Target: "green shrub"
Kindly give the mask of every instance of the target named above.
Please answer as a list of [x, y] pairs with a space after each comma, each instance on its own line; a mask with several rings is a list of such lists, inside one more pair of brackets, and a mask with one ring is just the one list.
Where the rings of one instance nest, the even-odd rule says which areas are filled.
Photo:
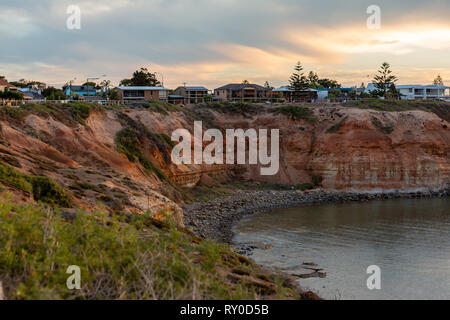
[[283, 114], [289, 117], [293, 120], [304, 120], [308, 121], [312, 123], [316, 123], [318, 121], [317, 120], [314, 115], [314, 112], [309, 108], [301, 106], [283, 106], [275, 108], [273, 112]]
[[0, 181], [4, 184], [11, 187], [24, 191], [28, 193], [32, 193], [33, 187], [29, 180], [29, 177], [26, 175], [1, 162], [0, 163]]
[[62, 207], [68, 208], [72, 206], [72, 202], [70, 197], [61, 186], [54, 181], [47, 177], [43, 176], [36, 176], [31, 178], [31, 181], [33, 189], [33, 196], [36, 201], [42, 201], [42, 202]]
[[117, 133], [116, 140], [115, 138], [117, 150], [127, 156], [128, 159], [132, 162], [138, 161], [144, 168], [150, 171], [155, 173], [161, 180], [167, 180], [167, 176], [157, 167], [153, 163], [150, 159], [143, 154], [140, 148], [141, 143], [140, 143], [137, 132], [129, 128], [126, 128]]
[[371, 121], [373, 125], [384, 133], [387, 134], [391, 134], [394, 130], [394, 128], [390, 125], [386, 125], [381, 122], [378, 118], [372, 116]]
[[[110, 216], [105, 212], [100, 210], [90, 213], [79, 211], [66, 220], [61, 213], [30, 205], [18, 206], [3, 196], [0, 201], [0, 277], [3, 283], [4, 294], [9, 299], [215, 299], [256, 299], [257, 291], [241, 279], [231, 282], [225, 278], [219, 270], [225, 270], [232, 260], [234, 267], [239, 268], [243, 259], [234, 253], [226, 246], [198, 239], [176, 229], [170, 224], [165, 225], [152, 220], [148, 215]], [[80, 266], [81, 272], [81, 290], [69, 290], [65, 284], [69, 276], [66, 272], [70, 265]], [[261, 270], [255, 264], [247, 266], [259, 274]], [[285, 287], [276, 292], [281, 296], [289, 290]]]
[[300, 191], [310, 190], [314, 189], [314, 185], [311, 183], [302, 183], [304, 184], [299, 184], [297, 187], [297, 189], [302, 190]]
[[447, 121], [450, 121], [450, 103], [441, 101], [425, 100], [394, 100], [372, 99], [363, 99], [365, 100], [352, 101], [342, 104], [347, 107], [351, 107], [363, 109], [370, 109], [378, 111], [395, 112], [407, 111], [412, 110], [420, 110], [428, 112], [435, 113], [439, 117]]
[[313, 175], [312, 178], [312, 183], [315, 187], [320, 186], [321, 186], [323, 181], [323, 177], [319, 175]]
[[342, 120], [335, 124], [334, 124], [326, 130], [326, 133], [330, 134], [331, 133], [335, 133], [339, 131], [342, 126], [348, 118], [348, 116], [342, 119]]

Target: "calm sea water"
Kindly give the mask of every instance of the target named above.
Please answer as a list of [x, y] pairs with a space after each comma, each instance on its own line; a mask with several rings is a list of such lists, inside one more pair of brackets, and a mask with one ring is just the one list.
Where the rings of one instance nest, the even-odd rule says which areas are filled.
[[[245, 244], [267, 245], [270, 250], [256, 249], [251, 256], [259, 264], [281, 268], [289, 273], [306, 273], [300, 266], [305, 262], [314, 262], [324, 269], [327, 274], [325, 279], [315, 278], [298, 280], [303, 288], [312, 290], [327, 299], [450, 299], [450, 199], [404, 199], [361, 203], [335, 204], [285, 209], [247, 218], [234, 228], [235, 234], [234, 243], [238, 246]], [[367, 266], [376, 265], [381, 268], [381, 290], [370, 291], [367, 287]]]

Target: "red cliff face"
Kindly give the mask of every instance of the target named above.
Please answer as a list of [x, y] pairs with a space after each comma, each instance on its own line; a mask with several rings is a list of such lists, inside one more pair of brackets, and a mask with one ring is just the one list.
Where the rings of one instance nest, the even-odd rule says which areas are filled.
[[[113, 209], [134, 212], [151, 211], [159, 215], [164, 209], [181, 221], [181, 210], [171, 199], [181, 202], [180, 190], [174, 185], [193, 186], [203, 179], [211, 184], [231, 176], [263, 182], [282, 184], [298, 184], [311, 182], [313, 176], [322, 176], [324, 188], [343, 190], [412, 190], [424, 188], [438, 189], [450, 184], [450, 124], [433, 113], [421, 111], [387, 112], [330, 106], [313, 108], [316, 121], [294, 120], [285, 115], [271, 112], [270, 107], [258, 106], [257, 111], [249, 114], [234, 112], [222, 113], [209, 109], [184, 112], [157, 113], [144, 109], [112, 110], [92, 113], [84, 124], [69, 125], [55, 119], [50, 115], [45, 116], [35, 113], [28, 114], [21, 123], [14, 123], [4, 119], [1, 123], [0, 140], [0, 160], [5, 159], [19, 170], [28, 174], [49, 176], [71, 191], [77, 203], [92, 209], [102, 202]], [[232, 165], [176, 165], [170, 162], [170, 149], [164, 140], [179, 128], [186, 128], [192, 133], [194, 120], [203, 120], [205, 127], [222, 129], [280, 129], [280, 170], [275, 176], [261, 176], [259, 165], [236, 166]], [[136, 137], [141, 143], [142, 155], [152, 163], [146, 167], [142, 162], [128, 158], [118, 150], [116, 143], [117, 134], [129, 125], [136, 126], [143, 125], [146, 137]]]
[[263, 114], [244, 121], [224, 116], [217, 121], [223, 126], [230, 127], [237, 123], [246, 128], [280, 128], [280, 172], [274, 177], [261, 177], [257, 166], [247, 166], [243, 177], [274, 183], [296, 184], [310, 182], [313, 175], [323, 176], [323, 187], [330, 189], [349, 190], [393, 190], [397, 189], [410, 190], [425, 188], [441, 188], [450, 183], [450, 134], [449, 123], [432, 113], [421, 111], [389, 112], [381, 112], [351, 108], [333, 107], [322, 107], [314, 110], [318, 121], [315, 125], [305, 121], [294, 121], [283, 115]]

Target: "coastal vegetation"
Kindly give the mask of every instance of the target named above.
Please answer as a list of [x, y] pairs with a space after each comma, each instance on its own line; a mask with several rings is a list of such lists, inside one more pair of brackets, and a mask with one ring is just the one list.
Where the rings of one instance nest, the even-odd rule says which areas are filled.
[[[8, 194], [2, 194], [0, 201], [0, 258], [0, 275], [5, 296], [9, 299], [256, 299], [268, 297], [279, 299], [292, 299], [300, 297], [286, 280], [269, 274], [249, 260], [233, 252], [229, 246], [198, 238], [188, 232], [177, 228], [169, 219], [165, 224], [152, 219], [149, 213], [142, 215], [111, 215], [101, 208], [91, 212], [81, 210], [68, 214], [61, 210], [43, 206], [14, 204]], [[81, 290], [69, 290], [65, 284], [69, 276], [66, 272], [71, 264], [81, 268]]]
[[0, 181], [2, 184], [33, 195], [33, 200], [41, 202], [67, 208], [72, 206], [72, 201], [70, 195], [57, 183], [50, 178], [45, 176], [33, 176], [22, 173], [11, 167], [1, 162], [0, 163]]
[[274, 109], [273, 112], [278, 114], [282, 114], [287, 116], [293, 120], [305, 120], [312, 123], [316, 123], [318, 119], [314, 116], [314, 112], [310, 108], [301, 106], [289, 105], [291, 106], [281, 106]]

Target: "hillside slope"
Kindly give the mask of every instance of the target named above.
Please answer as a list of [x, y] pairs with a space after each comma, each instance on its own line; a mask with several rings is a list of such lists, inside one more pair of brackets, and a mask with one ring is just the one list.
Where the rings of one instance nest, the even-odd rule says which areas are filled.
[[[190, 198], [186, 188], [205, 180], [211, 185], [222, 181], [241, 179], [257, 182], [298, 185], [318, 178], [324, 188], [340, 190], [414, 190], [424, 188], [438, 189], [450, 184], [450, 132], [448, 119], [444, 119], [449, 105], [433, 105], [434, 111], [408, 105], [407, 110], [397, 111], [368, 109], [360, 106], [320, 105], [311, 107], [250, 105], [232, 104], [227, 105], [215, 104], [184, 108], [158, 103], [152, 103], [133, 107], [104, 108], [81, 104], [63, 105], [27, 106], [16, 108], [2, 108], [0, 112], [0, 161], [5, 165], [30, 176], [47, 176], [63, 187], [71, 195], [75, 207], [95, 208], [100, 202], [113, 211], [139, 213], [149, 211], [157, 218], [167, 214], [172, 215], [182, 226], [182, 213], [179, 205]], [[186, 128], [192, 132], [194, 120], [203, 121], [204, 127], [224, 129], [269, 128], [280, 129], [280, 171], [274, 176], [260, 176], [260, 165], [173, 165], [170, 156], [173, 145], [169, 138], [176, 128]], [[3, 183], [4, 187], [12, 191], [25, 202], [29, 200], [29, 195], [10, 183]]]

